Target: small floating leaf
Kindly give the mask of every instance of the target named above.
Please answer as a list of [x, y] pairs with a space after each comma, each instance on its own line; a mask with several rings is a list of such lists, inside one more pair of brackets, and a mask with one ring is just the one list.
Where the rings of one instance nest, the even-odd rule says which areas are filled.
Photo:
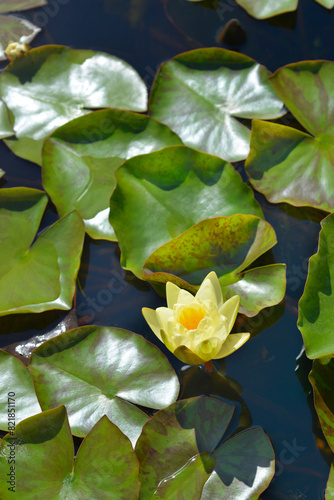
[[325, 357], [324, 359], [314, 360], [312, 370], [310, 373], [309, 378], [313, 386], [315, 407], [317, 411], [323, 433], [332, 451], [334, 451], [334, 397], [332, 388], [334, 377], [334, 358], [329, 359]]
[[171, 145], [182, 144], [181, 140], [167, 127], [146, 116], [125, 111], [115, 110], [103, 110], [94, 112], [74, 120], [58, 129], [46, 140], [43, 152], [43, 184], [62, 217], [75, 207], [85, 223], [87, 233], [93, 238], [116, 239], [113, 229], [109, 222], [109, 200], [116, 183], [115, 170], [124, 160], [140, 154], [144, 154]]
[[153, 498], [163, 498], [164, 487], [171, 495], [177, 489], [177, 498], [215, 500], [226, 498], [237, 500], [241, 498], [256, 498], [268, 485], [274, 473], [274, 453], [269, 439], [261, 428], [256, 428], [245, 431], [227, 440], [219, 448], [218, 445], [232, 418], [234, 411], [234, 407], [217, 398], [209, 397], [198, 397], [180, 401], [156, 413], [152, 419], [146, 423], [136, 446], [136, 453], [139, 459], [142, 484], [139, 498], [146, 500]]
[[175, 57], [161, 66], [154, 83], [150, 98], [150, 112], [153, 117], [166, 124], [181, 137], [184, 144], [233, 162], [245, 159], [249, 152], [250, 131], [239, 119], [260, 118], [266, 119], [279, 117], [285, 113], [284, 105], [269, 85], [267, 79], [270, 74], [268, 70], [245, 55], [219, 48], [206, 48], [186, 52]]
[[286, 202], [297, 206], [308, 205], [330, 212], [334, 211], [334, 98], [334, 63], [325, 61], [305, 61], [285, 66], [278, 70], [269, 80], [274, 89], [292, 113], [309, 133], [303, 132], [290, 127], [259, 121], [253, 121], [251, 140], [251, 150], [246, 162], [247, 171], [253, 186], [265, 195], [271, 203]]
[[264, 19], [288, 12], [296, 10], [298, 5], [298, 0], [276, 0], [273, 2], [266, 0], [235, 0], [241, 6], [252, 16], [258, 19]]
[[321, 223], [322, 229], [319, 236], [319, 251], [309, 259], [309, 269], [304, 291], [299, 303], [299, 311], [298, 326], [303, 336], [307, 356], [312, 359], [327, 356], [334, 356], [334, 338], [333, 333], [334, 311], [334, 294], [333, 290], [334, 278], [334, 269], [332, 264], [334, 256], [334, 213], [324, 219]]
[[239, 175], [232, 166], [219, 158], [199, 152], [183, 146], [175, 146], [127, 160], [116, 172], [117, 185], [110, 199], [110, 221], [115, 230], [122, 253], [121, 264], [139, 277], [146, 260], [156, 249], [182, 233], [198, 222], [209, 217], [228, 216], [237, 213], [252, 214], [261, 218], [262, 212], [251, 191], [242, 181]]
[[[41, 163], [40, 150], [42, 141], [58, 127], [74, 118], [88, 113], [90, 108], [100, 108], [113, 107], [138, 111], [145, 111], [147, 107], [147, 89], [137, 72], [127, 63], [112, 55], [88, 50], [77, 50], [55, 45], [49, 45], [32, 50], [6, 67], [0, 78], [0, 96], [6, 104], [11, 114], [16, 138], [6, 142], [18, 156]], [[32, 150], [38, 148], [38, 154]]]
[[[28, 369], [20, 360], [8, 353], [0, 350], [0, 391], [1, 395], [0, 408], [0, 429], [9, 431], [9, 423], [14, 422], [14, 426], [24, 419], [41, 412], [41, 409], [36, 396], [31, 375]], [[13, 408], [13, 418], [9, 421], [8, 416], [10, 412], [9, 410]]]
[[75, 289], [75, 278], [79, 267], [84, 235], [84, 229], [82, 221], [76, 212], [72, 212], [54, 224], [41, 234], [37, 240], [33, 242], [47, 202], [47, 197], [44, 192], [27, 188], [0, 189], [0, 231], [1, 235], [0, 258], [0, 315], [28, 312], [40, 312], [52, 309], [70, 309]]
[[[10, 500], [14, 496], [20, 500], [30, 499], [39, 500], [46, 498], [55, 499], [72, 499], [79, 498], [83, 500], [114, 498], [132, 500], [138, 499], [140, 483], [139, 479], [138, 460], [127, 437], [105, 416], [99, 420], [81, 444], [74, 463], [74, 448], [65, 407], [61, 406], [27, 419], [18, 424], [14, 439], [8, 433], [1, 442], [0, 471], [4, 477], [14, 471], [14, 490], [9, 491], [7, 481], [2, 481], [0, 485], [1, 499]], [[13, 469], [9, 469], [10, 450], [14, 449], [16, 464]]]
[[[66, 332], [44, 343], [33, 352], [29, 368], [33, 376], [37, 395], [42, 408], [45, 410], [65, 403], [68, 412], [72, 433], [77, 436], [85, 436], [101, 416], [105, 414], [135, 443], [148, 416], [134, 404], [154, 408], [161, 408], [176, 400], [179, 390], [179, 384], [177, 376], [165, 357], [157, 348], [135, 333], [116, 328], [88, 326]], [[77, 363], [81, 359], [85, 359], [85, 363]]]
[[179, 236], [166, 243], [153, 252], [146, 261], [142, 273], [142, 278], [154, 283], [156, 276], [159, 283], [170, 281], [178, 283], [174, 276], [178, 277], [197, 288], [209, 271], [215, 271], [219, 279], [225, 299], [237, 294], [240, 298], [240, 312], [253, 316], [263, 308], [278, 303], [283, 299], [285, 290], [285, 265], [269, 266], [243, 272], [257, 258], [276, 244], [276, 235], [269, 223], [252, 215], [237, 214], [229, 217], [218, 217], [204, 220], [196, 224]]

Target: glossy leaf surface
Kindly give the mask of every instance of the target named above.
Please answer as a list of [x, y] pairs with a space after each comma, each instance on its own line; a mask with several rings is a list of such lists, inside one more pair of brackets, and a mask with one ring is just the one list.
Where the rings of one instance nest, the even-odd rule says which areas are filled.
[[275, 91], [309, 134], [289, 127], [260, 121], [253, 121], [251, 140], [251, 151], [246, 163], [247, 171], [253, 186], [265, 195], [270, 202], [286, 202], [297, 206], [308, 205], [330, 212], [334, 211], [334, 145], [334, 106], [333, 102], [334, 88], [334, 63], [323, 61], [307, 61], [286, 66], [278, 70], [269, 80]]
[[47, 0], [2, 0], [1, 2], [0, 9], [0, 13], [12, 12], [13, 11], [27, 10], [33, 8], [39, 7], [47, 4]]
[[272, 90], [267, 80], [270, 74], [268, 70], [245, 55], [219, 48], [196, 49], [179, 55], [161, 66], [154, 82], [150, 98], [150, 112], [153, 117], [166, 124], [180, 136], [184, 144], [233, 162], [245, 159], [249, 151], [250, 131], [239, 119], [259, 118], [268, 119], [283, 115], [285, 111], [282, 102]]
[[6, 60], [5, 51], [9, 43], [12, 41], [29, 44], [34, 38], [41, 30], [41, 29], [25, 19], [10, 15], [8, 16], [0, 15], [0, 60]]
[[27, 188], [0, 189], [0, 254], [1, 258], [0, 271], [0, 315], [28, 312], [40, 312], [52, 309], [70, 309], [75, 289], [75, 278], [79, 267], [84, 235], [84, 225], [76, 212], [71, 213], [51, 226], [34, 241], [47, 201], [47, 197], [44, 192]]
[[[237, 294], [240, 296], [240, 311], [254, 317], [262, 308], [282, 301], [285, 290], [285, 266], [268, 266], [244, 273], [242, 272], [260, 256], [276, 244], [276, 236], [272, 227], [264, 220], [251, 215], [238, 214], [228, 217], [218, 217], [201, 221], [177, 237], [158, 248], [145, 262], [142, 277], [154, 283], [156, 275], [158, 283], [170, 281], [178, 283], [173, 277], [178, 277], [197, 288], [210, 271], [215, 271], [220, 281], [225, 299]], [[272, 291], [274, 295], [266, 295]]]
[[309, 259], [309, 269], [304, 291], [299, 303], [299, 311], [298, 326], [303, 336], [307, 356], [312, 359], [327, 356], [334, 356], [334, 341], [333, 332], [334, 310], [334, 294], [333, 290], [334, 276], [333, 260], [334, 256], [334, 216], [332, 213], [321, 222], [322, 229], [319, 236], [319, 251]]
[[[142, 484], [141, 493], [143, 500], [154, 498], [164, 498], [160, 494], [161, 490], [168, 487], [170, 492], [175, 492], [175, 498], [212, 499], [230, 498], [231, 500], [243, 498], [256, 498], [254, 493], [259, 493], [267, 487], [273, 474], [274, 453], [269, 440], [261, 429], [252, 429], [226, 441], [217, 449], [218, 444], [225, 432], [233, 415], [234, 407], [217, 398], [207, 397], [199, 397], [179, 401], [159, 412], [145, 425], [136, 446], [136, 453], [139, 459]], [[246, 486], [238, 483], [240, 479], [245, 481], [245, 474], [249, 474], [246, 480], [248, 490], [253, 496], [237, 496], [246, 491]], [[194, 480], [189, 484], [189, 480], [194, 474]], [[261, 467], [261, 474], [256, 470]], [[200, 472], [195, 475], [195, 468]], [[248, 485], [253, 481], [253, 487]], [[242, 465], [240, 470], [238, 464]]]
[[3, 101], [0, 100], [0, 139], [11, 136], [14, 133], [10, 124], [6, 107]]
[[62, 216], [75, 208], [84, 220], [87, 232], [91, 237], [115, 240], [115, 234], [109, 222], [109, 200], [115, 185], [115, 170], [126, 159], [171, 145], [181, 144], [181, 140], [167, 127], [146, 116], [125, 111], [113, 110], [104, 110], [94, 112], [74, 120], [58, 129], [46, 140], [43, 152], [43, 185]]
[[324, 359], [315, 360], [311, 371], [309, 377], [313, 387], [315, 407], [317, 411], [322, 429], [325, 437], [332, 451], [334, 451], [334, 397], [333, 392], [334, 370], [334, 358], [322, 358]]
[[[29, 365], [34, 381], [37, 395], [42, 408], [48, 409], [64, 403], [68, 411], [72, 434], [79, 436], [85, 436], [101, 416], [105, 414], [135, 443], [148, 416], [134, 404], [154, 408], [162, 408], [177, 399], [179, 388], [178, 378], [164, 355], [154, 346], [138, 335], [128, 331], [115, 328], [88, 326], [66, 332], [46, 342], [34, 351]], [[84, 359], [86, 363], [78, 363], [80, 359]]]
[[[25, 420], [17, 426], [16, 441], [11, 441], [11, 435], [6, 435], [1, 444], [0, 472], [4, 474], [9, 472], [9, 465], [7, 461], [10, 451], [9, 445], [14, 446], [16, 459], [15, 466], [15, 498], [22, 500], [42, 500], [47, 498], [51, 500], [66, 499], [79, 499], [83, 500], [102, 499], [137, 499], [140, 484], [138, 462], [128, 438], [105, 416], [100, 419], [81, 444], [74, 463], [74, 447], [65, 408], [61, 406]], [[12, 498], [14, 492], [8, 491], [6, 482], [2, 481], [0, 488], [1, 498], [5, 500]], [[23, 467], [18, 474], [19, 464]]]
[[110, 220], [119, 242], [122, 253], [122, 265], [140, 277], [142, 268], [146, 260], [156, 249], [182, 233], [198, 222], [209, 217], [228, 216], [237, 213], [252, 214], [261, 217], [262, 211], [254, 199], [253, 194], [243, 182], [231, 165], [218, 158], [181, 146], [175, 146], [128, 160], [116, 172], [117, 185], [110, 200]]
[[10, 411], [8, 410], [14, 408], [13, 417], [16, 426], [22, 420], [38, 413], [41, 411], [34, 388], [32, 379], [29, 371], [19, 359], [4, 351], [0, 350], [0, 391], [1, 395], [0, 410], [0, 430], [9, 431], [8, 424], [9, 422], [8, 417]]
[[[147, 106], [147, 93], [146, 86], [137, 73], [129, 64], [114, 56], [103, 53], [86, 50], [75, 50], [63, 46], [51, 45], [31, 50], [25, 55], [11, 63], [0, 76], [0, 96], [5, 102], [13, 117], [13, 127], [17, 138], [6, 142], [10, 148], [13, 143], [15, 154], [36, 162], [37, 153], [33, 151], [33, 145], [38, 149], [41, 145], [41, 141], [58, 127], [74, 118], [86, 114], [90, 108], [98, 108], [113, 107], [138, 111], [145, 111]], [[43, 96], [40, 95], [43, 88]]]
[[288, 12], [296, 10], [298, 5], [298, 0], [277, 0], [274, 2], [269, 2], [266, 0], [236, 0], [238, 4], [244, 8], [250, 15], [258, 19], [264, 19]]

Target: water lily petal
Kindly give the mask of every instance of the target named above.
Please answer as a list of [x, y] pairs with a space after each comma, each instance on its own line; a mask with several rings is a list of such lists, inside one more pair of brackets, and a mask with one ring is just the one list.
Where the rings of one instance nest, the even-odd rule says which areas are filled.
[[216, 273], [213, 271], [209, 273], [205, 279], [205, 280], [209, 279], [211, 282], [213, 286], [215, 292], [217, 304], [219, 308], [222, 303], [223, 303], [223, 297], [220, 283]]
[[194, 296], [189, 292], [183, 289], [180, 289], [180, 292], [178, 298], [178, 304], [185, 305], [189, 305], [193, 303], [194, 301]]
[[237, 294], [229, 299], [220, 307], [219, 312], [219, 313], [227, 318], [228, 326], [228, 332], [230, 332], [235, 322], [238, 312], [240, 302], [240, 298]]
[[178, 286], [171, 282], [167, 282], [166, 287], [166, 292], [167, 304], [168, 308], [173, 309], [174, 304], [178, 303], [178, 298], [181, 290]]
[[181, 345], [175, 350], [173, 354], [181, 361], [184, 363], [194, 365], [199, 365], [204, 363], [206, 361], [199, 357], [194, 353], [187, 347], [185, 345]]
[[216, 356], [215, 359], [220, 359], [227, 356], [231, 354], [236, 350], [238, 349], [249, 339], [250, 335], [249, 333], [243, 332], [244, 333], [230, 334], [222, 346], [220, 350]]
[[173, 311], [170, 309], [166, 307], [160, 307], [156, 309], [156, 313], [159, 324], [160, 325], [160, 329], [163, 329], [167, 334], [169, 331], [168, 325], [168, 321], [172, 316], [173, 318]]
[[162, 341], [170, 352], [174, 353], [174, 352], [177, 348], [173, 341], [173, 340], [165, 331], [161, 329], [161, 333], [160, 331]]
[[215, 289], [213, 283], [210, 279], [206, 278], [202, 283], [199, 289], [196, 294], [196, 299], [203, 302], [207, 300], [215, 304], [216, 307], [218, 307], [217, 297]]
[[144, 307], [143, 309], [142, 307], [142, 313], [145, 319], [152, 330], [158, 338], [162, 341], [160, 333], [161, 327], [156, 314], [156, 311], [152, 309]]
[[220, 339], [216, 337], [211, 337], [203, 341], [196, 345], [196, 346], [193, 350], [196, 355], [200, 358], [204, 360], [205, 362], [216, 358], [221, 349], [222, 343]]

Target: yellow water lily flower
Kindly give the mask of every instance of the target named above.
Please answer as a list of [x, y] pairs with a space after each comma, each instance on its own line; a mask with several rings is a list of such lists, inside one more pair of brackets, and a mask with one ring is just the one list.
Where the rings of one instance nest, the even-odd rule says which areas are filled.
[[233, 296], [224, 303], [219, 281], [215, 272], [210, 272], [203, 281], [195, 296], [170, 282], [166, 284], [167, 307], [160, 307], [155, 310], [147, 308], [141, 309], [148, 324], [155, 334], [178, 359], [187, 364], [197, 365], [205, 363], [213, 359], [219, 359], [227, 356], [242, 346], [250, 337], [250, 333], [240, 333], [230, 334], [238, 312], [240, 296]]

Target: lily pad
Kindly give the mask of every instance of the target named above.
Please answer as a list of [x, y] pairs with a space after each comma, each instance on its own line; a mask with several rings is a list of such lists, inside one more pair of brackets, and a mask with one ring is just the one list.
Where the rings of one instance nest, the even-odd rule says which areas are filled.
[[234, 500], [257, 498], [262, 491], [267, 488], [274, 473], [274, 453], [269, 439], [259, 427], [240, 433], [224, 442], [219, 448], [218, 445], [230, 422], [234, 412], [234, 407], [217, 398], [209, 397], [198, 397], [176, 402], [169, 407], [156, 413], [152, 419], [146, 423], [136, 446], [136, 453], [139, 459], [142, 484], [140, 496], [143, 500], [154, 498], [168, 498], [161, 493], [168, 491], [170, 498], [183, 498], [219, 500], [223, 498]]
[[184, 144], [233, 162], [245, 159], [249, 152], [250, 131], [239, 119], [260, 118], [267, 119], [282, 116], [285, 112], [283, 104], [272, 89], [267, 80], [271, 72], [247, 56], [221, 48], [206, 48], [191, 51], [178, 55], [161, 66], [155, 79], [150, 98], [150, 114], [161, 122], [165, 123], [180, 136]]
[[6, 60], [5, 50], [10, 42], [12, 41], [29, 44], [34, 38], [42, 29], [25, 19], [10, 15], [6, 16], [0, 14], [0, 60]]
[[0, 239], [1, 243], [0, 250], [0, 316], [8, 314], [30, 312], [40, 312], [52, 309], [70, 309], [75, 289], [75, 278], [79, 267], [84, 235], [84, 225], [76, 212], [71, 213], [51, 226], [34, 241], [47, 201], [46, 193], [38, 190], [26, 188], [0, 189]]
[[332, 263], [334, 256], [334, 213], [324, 219], [321, 223], [322, 228], [319, 237], [319, 248], [317, 253], [310, 258], [309, 263], [309, 269], [304, 291], [299, 303], [299, 311], [298, 326], [303, 336], [307, 356], [312, 359], [327, 356], [334, 356], [334, 341], [333, 332], [334, 310], [334, 294], [333, 290], [334, 276], [334, 271]]
[[[18, 156], [41, 163], [40, 153], [43, 140], [57, 128], [74, 118], [88, 113], [90, 108], [100, 108], [113, 107], [138, 111], [145, 111], [147, 107], [147, 89], [137, 72], [127, 63], [112, 55], [88, 50], [77, 50], [55, 45], [49, 45], [30, 50], [28, 53], [8, 65], [0, 77], [0, 95], [9, 109], [16, 137], [5, 142]], [[40, 93], [43, 88], [43, 97]]]
[[[122, 499], [137, 499], [140, 485], [137, 458], [127, 437], [113, 424], [105, 416], [100, 419], [82, 443], [78, 451], [74, 462], [73, 443], [65, 407], [59, 407], [29, 418], [18, 424], [14, 438], [7, 434], [1, 442], [0, 470], [4, 478], [8, 474], [12, 474], [14, 487], [3, 480], [0, 486], [1, 499], [8, 500], [14, 496], [20, 500], [41, 500], [47, 498], [56, 500], [60, 498], [90, 500], [94, 498], [105, 499], [115, 498]], [[10, 451], [14, 452], [15, 460], [9, 465]], [[8, 491], [11, 486], [14, 490]]]
[[0, 9], [0, 13], [3, 13], [16, 11], [27, 10], [29, 9], [43, 6], [47, 4], [47, 0], [2, 0], [1, 2]]
[[142, 278], [154, 283], [156, 275], [158, 283], [171, 281], [178, 285], [178, 280], [173, 280], [174, 276], [178, 277], [192, 285], [197, 289], [210, 270], [215, 271], [219, 279], [225, 299], [237, 294], [240, 298], [240, 312], [253, 316], [263, 308], [278, 303], [283, 299], [285, 291], [285, 265], [267, 266], [244, 272], [258, 257], [274, 246], [277, 242], [275, 232], [269, 223], [252, 215], [235, 214], [229, 217], [219, 217], [202, 220], [183, 233], [155, 250], [146, 261], [142, 273]]
[[[85, 436], [101, 416], [105, 414], [135, 443], [141, 431], [142, 427], [149, 417], [134, 404], [152, 408], [162, 408], [176, 400], [179, 390], [179, 383], [176, 374], [163, 354], [154, 346], [138, 335], [123, 329], [92, 326], [88, 326], [66, 332], [44, 343], [33, 352], [29, 366], [33, 377], [38, 398], [43, 411], [61, 404], [65, 404], [68, 412], [72, 433], [77, 436]], [[85, 363], [77, 363], [84, 358]]]
[[14, 134], [13, 130], [9, 121], [8, 113], [5, 105], [3, 101], [0, 100], [0, 139], [7, 137], [8, 137]]
[[297, 206], [308, 205], [330, 212], [334, 211], [334, 110], [334, 63], [323, 61], [307, 61], [286, 66], [278, 70], [269, 80], [275, 91], [309, 134], [289, 127], [260, 121], [253, 121], [251, 140], [251, 150], [246, 162], [247, 171], [253, 186], [265, 195], [271, 203], [286, 202]]
[[312, 370], [310, 373], [309, 378], [313, 386], [315, 407], [317, 411], [323, 433], [332, 451], [334, 451], [334, 398], [333, 391], [334, 369], [334, 358], [323, 358], [325, 359], [314, 360]]
[[146, 116], [125, 111], [115, 110], [104, 110], [94, 112], [74, 120], [58, 129], [46, 140], [43, 150], [43, 185], [57, 208], [59, 214], [63, 216], [75, 208], [84, 220], [87, 232], [91, 237], [112, 240], [116, 239], [114, 231], [109, 222], [109, 200], [116, 183], [115, 170], [124, 160], [140, 154], [144, 154], [171, 145], [183, 144], [181, 140], [167, 127]]
[[232, 166], [219, 158], [202, 153], [183, 146], [175, 146], [127, 160], [116, 172], [117, 184], [110, 201], [110, 221], [115, 230], [122, 253], [121, 262], [123, 267], [129, 269], [139, 277], [146, 260], [156, 249], [182, 233], [198, 222], [209, 217], [228, 216], [237, 213], [251, 214], [261, 218], [262, 212], [251, 191], [242, 181], [239, 175]]
[[[20, 360], [4, 351], [0, 350], [0, 380], [1, 390], [0, 413], [0, 429], [10, 431], [9, 427], [16, 426], [22, 420], [36, 414], [42, 412], [36, 396], [31, 375], [28, 369]], [[9, 420], [10, 413], [12, 418]]]
[[327, 484], [325, 495], [325, 499], [328, 500], [334, 500], [334, 461], [331, 465], [329, 477]]
[[278, 15], [296, 10], [298, 5], [298, 0], [277, 0], [274, 2], [269, 2], [266, 0], [236, 0], [237, 3], [246, 10], [248, 14], [258, 19], [264, 19]]

